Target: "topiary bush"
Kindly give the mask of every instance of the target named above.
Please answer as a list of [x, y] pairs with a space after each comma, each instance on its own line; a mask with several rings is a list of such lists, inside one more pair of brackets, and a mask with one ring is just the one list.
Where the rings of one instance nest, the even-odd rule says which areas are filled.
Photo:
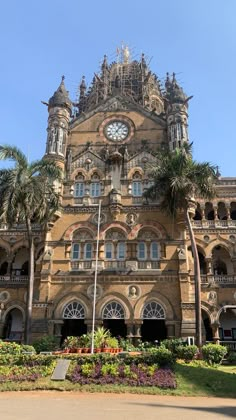
[[45, 351], [54, 351], [59, 349], [59, 345], [58, 338], [54, 336], [50, 335], [48, 336], [44, 336], [33, 342], [33, 346], [35, 349], [37, 353], [39, 353]]
[[227, 360], [229, 364], [236, 365], [236, 352], [234, 351], [230, 351], [227, 357]]
[[227, 352], [227, 348], [224, 346], [216, 344], [207, 344], [202, 347], [202, 350], [203, 358], [208, 364], [213, 365], [218, 365], [222, 363], [224, 357], [226, 356]]
[[182, 359], [186, 362], [190, 362], [191, 361], [197, 356], [198, 352], [198, 347], [195, 345], [183, 346], [185, 345], [179, 345], [176, 349], [176, 353], [178, 358]]

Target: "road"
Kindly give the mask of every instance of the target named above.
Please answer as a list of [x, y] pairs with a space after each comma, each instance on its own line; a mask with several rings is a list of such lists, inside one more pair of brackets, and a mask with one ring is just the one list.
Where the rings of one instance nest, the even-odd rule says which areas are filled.
[[89, 420], [176, 420], [185, 420], [189, 419], [194, 420], [211, 420], [236, 419], [236, 400], [231, 399], [227, 399], [199, 397], [180, 397], [141, 395], [123, 394], [92, 394], [70, 393], [49, 391], [39, 392], [5, 392], [0, 394], [0, 410], [1, 420], [66, 420], [70, 419]]

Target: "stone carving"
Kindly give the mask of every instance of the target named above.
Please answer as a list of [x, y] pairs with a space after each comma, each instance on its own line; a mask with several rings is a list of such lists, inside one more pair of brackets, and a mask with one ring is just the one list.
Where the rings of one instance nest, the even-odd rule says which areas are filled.
[[133, 213], [128, 213], [126, 217], [126, 222], [129, 226], [133, 226], [136, 222], [137, 218], [137, 215]]
[[[94, 286], [93, 284], [89, 286], [87, 290], [87, 296], [92, 300], [94, 297]], [[100, 299], [103, 293], [102, 287], [99, 285], [97, 285], [96, 288], [96, 300]]]
[[216, 304], [217, 300], [217, 295], [216, 291], [210, 291], [208, 294], [208, 302], [211, 304]]
[[137, 299], [139, 295], [139, 290], [137, 286], [131, 285], [130, 287], [129, 285], [128, 292], [128, 297], [131, 299]]

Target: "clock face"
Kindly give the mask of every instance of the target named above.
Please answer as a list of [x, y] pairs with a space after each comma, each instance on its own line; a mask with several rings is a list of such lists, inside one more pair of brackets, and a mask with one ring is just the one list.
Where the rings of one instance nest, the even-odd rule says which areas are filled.
[[115, 141], [120, 142], [124, 140], [128, 137], [129, 131], [129, 129], [127, 125], [122, 121], [114, 121], [106, 125], [105, 130], [105, 134], [108, 139], [111, 140]]

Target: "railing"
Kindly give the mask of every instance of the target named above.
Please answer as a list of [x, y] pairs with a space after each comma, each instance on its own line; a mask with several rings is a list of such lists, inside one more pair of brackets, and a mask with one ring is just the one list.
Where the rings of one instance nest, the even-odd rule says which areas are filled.
[[12, 284], [28, 284], [29, 277], [27, 276], [14, 276], [6, 275], [4, 276], [0, 276], [0, 282], [1, 286], [3, 284], [7, 285]]
[[154, 269], [160, 269], [160, 262], [158, 261], [138, 261], [138, 269], [147, 269], [145, 270]]
[[87, 270], [92, 268], [92, 261], [90, 260], [87, 260], [83, 261], [72, 261], [71, 264], [71, 269], [75, 271], [80, 270]]
[[220, 341], [220, 344], [227, 347], [228, 349], [228, 350], [232, 351], [236, 351], [236, 341], [228, 341], [224, 340], [226, 341]]
[[222, 227], [220, 228], [235, 227], [236, 225], [236, 220], [233, 220], [229, 219], [227, 220], [192, 220], [192, 226], [195, 228], [211, 228]]
[[106, 260], [108, 261], [104, 261], [104, 268], [106, 269], [110, 268], [117, 269], [125, 268], [126, 267], [125, 262], [126, 261]]
[[[24, 224], [15, 224], [10, 227], [7, 224], [3, 223], [1, 224], [0, 225], [0, 230], [19, 230], [26, 231], [26, 225]], [[42, 229], [42, 226], [39, 224], [32, 224], [32, 230], [38, 230]]]
[[215, 284], [213, 283], [220, 284], [236, 284], [236, 276], [234, 275], [201, 275], [201, 283], [204, 284]]

